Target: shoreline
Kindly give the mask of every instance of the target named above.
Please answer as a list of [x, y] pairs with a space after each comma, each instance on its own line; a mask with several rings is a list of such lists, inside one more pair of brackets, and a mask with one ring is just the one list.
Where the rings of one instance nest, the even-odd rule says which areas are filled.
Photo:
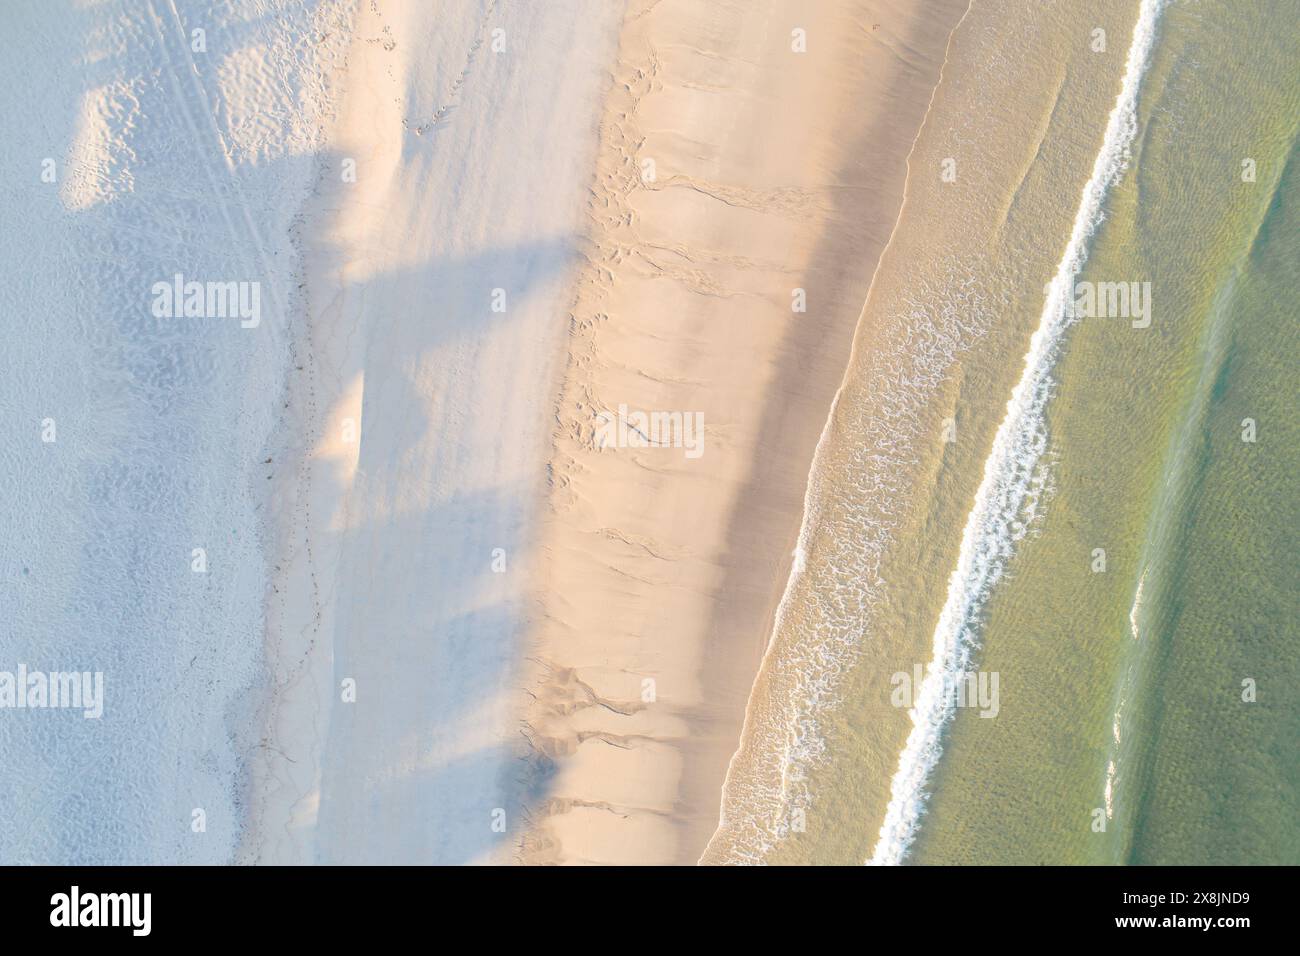
[[[898, 702], [894, 680], [929, 661], [939, 596], [956, 558], [954, 528], [962, 528], [1007, 396], [1021, 369], [1006, 358], [1023, 356], [1042, 308], [1039, 275], [1055, 265], [1055, 251], [1039, 237], [1067, 234], [1077, 204], [1062, 200], [1061, 182], [1083, 182], [1095, 156], [1102, 122], [1114, 99], [1107, 69], [1071, 72], [1065, 56], [1043, 58], [1058, 70], [1060, 85], [1029, 85], [999, 66], [989, 50], [1013, 28], [1050, 51], [1065, 51], [1091, 20], [1077, 11], [1036, 24], [1009, 8], [973, 7], [953, 36], [946, 59], [956, 67], [938, 87], [908, 163], [912, 170], [934, 170], [932, 176], [910, 176], [904, 213], [875, 274], [850, 364], [813, 471], [805, 532], [808, 572], [793, 579], [751, 704], [742, 749], [731, 766], [724, 802], [725, 823], [710, 845], [708, 860], [861, 864], [869, 855], [889, 798], [888, 788], [910, 728], [911, 704]], [[1014, 105], [1000, 123], [974, 122], [971, 101], [981, 96]], [[1047, 132], [1080, 115], [1094, 119], [1057, 138]]]
[[[539, 593], [534, 655], [540, 660], [527, 727], [553, 781], [529, 838], [524, 859], [534, 862], [696, 862], [716, 825], [723, 779], [734, 752], [801, 524], [809, 463], [841, 380], [872, 275], [901, 210], [908, 155], [929, 103], [952, 24], [935, 29], [933, 11], [869, 3], [813, 16], [799, 4], [772, 3], [760, 29], [752, 12], [743, 25], [660, 6], [631, 13], [624, 24], [616, 83], [607, 103], [592, 209], [591, 261], [578, 285], [570, 359], [554, 442], [552, 516], [543, 529], [544, 577]], [[591, 414], [624, 402], [634, 407], [704, 412], [708, 441], [699, 463], [664, 457], [664, 451], [595, 450]], [[825, 40], [856, 31], [874, 36], [873, 49], [898, 55], [864, 59], [851, 41], [826, 54]], [[847, 137], [841, 121], [864, 100], [883, 104]], [[576, 597], [588, 589], [620, 597], [590, 615]], [[793, 23], [807, 29], [808, 52], [799, 59], [788, 46]], [[636, 181], [645, 158], [656, 159], [656, 183]], [[795, 288], [807, 290], [808, 313], [791, 313]], [[709, 379], [691, 379], [696, 367], [709, 370]], [[732, 122], [745, 138], [726, 136]]]
[[[814, 537], [811, 519], [817, 506], [816, 481], [818, 474], [818, 460], [824, 445], [834, 434], [835, 410], [843, 392], [852, 377], [854, 353], [861, 345], [856, 326], [844, 375], [837, 387], [809, 463], [798, 529], [796, 550], [806, 552]], [[934, 83], [920, 122], [904, 159], [905, 170], [897, 215], [877, 262], [877, 267], [892, 246], [907, 209], [913, 157], [924, 131], [951, 55], [954, 36], [970, 11], [973, 0], [968, 0], [965, 9], [948, 32]], [[729, 791], [738, 762], [743, 760], [747, 746], [746, 735], [751, 725], [751, 697], [745, 707], [740, 738], [736, 750], [728, 761], [719, 795], [719, 825], [702, 853], [700, 862], [704, 863], [709, 856], [714, 839], [724, 836]], [[768, 637], [760, 664], [760, 673], [775, 648], [783, 614], [798, 572], [792, 567], [771, 615]], [[871, 288], [875, 283], [877, 270], [873, 269], [858, 326], [867, 321]], [[759, 676], [755, 675], [755, 691], [760, 687]], [[718, 850], [717, 856], [722, 857], [726, 850]]]

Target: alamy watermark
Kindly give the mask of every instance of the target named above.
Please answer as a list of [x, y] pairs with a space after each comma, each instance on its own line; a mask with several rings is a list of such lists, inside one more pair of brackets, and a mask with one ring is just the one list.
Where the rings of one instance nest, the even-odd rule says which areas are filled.
[[[1151, 281], [1108, 282], [1074, 281], [1066, 286], [1073, 294], [1066, 297], [1065, 313], [1068, 318], [1090, 318], [1094, 317], [1130, 319], [1132, 328], [1145, 329], [1151, 325]], [[1044, 286], [1044, 294], [1050, 297], [1052, 291], [1052, 283]]]
[[[956, 707], [979, 709], [979, 717], [990, 718], [996, 717], [1000, 711], [1000, 672], [970, 671], [955, 675], [945, 675], [943, 690], [944, 697], [952, 700]], [[911, 673], [904, 671], [895, 672], [891, 677], [891, 704], [896, 707], [909, 709], [914, 706], [924, 679], [924, 666], [917, 663]]]
[[704, 412], [629, 411], [627, 404], [619, 404], [617, 413], [605, 411], [598, 412], [595, 439], [598, 448], [660, 447], [684, 449], [686, 459], [698, 459], [704, 452]]
[[104, 677], [102, 672], [54, 672], [29, 671], [26, 664], [19, 664], [16, 672], [0, 671], [0, 709], [81, 709], [85, 719], [98, 719], [102, 717], [104, 705]]
[[56, 893], [50, 897], [51, 910], [49, 920], [51, 927], [129, 927], [135, 937], [149, 936], [151, 929], [151, 892], [98, 893], [81, 891], [79, 885], [72, 885], [68, 893]]
[[256, 281], [187, 281], [181, 273], [176, 273], [170, 282], [164, 281], [155, 282], [150, 288], [154, 298], [150, 309], [154, 316], [160, 318], [239, 318], [242, 328], [256, 328], [260, 323], [260, 283]]

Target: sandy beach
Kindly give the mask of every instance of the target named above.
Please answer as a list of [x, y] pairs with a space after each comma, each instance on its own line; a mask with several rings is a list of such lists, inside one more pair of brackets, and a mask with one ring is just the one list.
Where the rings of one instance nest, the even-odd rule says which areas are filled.
[[[582, 272], [577, 279], [563, 386], [555, 410], [548, 510], [541, 529], [532, 645], [536, 670], [526, 732], [547, 778], [523, 850], [524, 861], [556, 863], [695, 863], [717, 825], [723, 776], [738, 743], [745, 707], [792, 562], [810, 460], [841, 378], [874, 269], [899, 213], [909, 151], [940, 73], [946, 41], [966, 4], [764, 2], [745, 6], [634, 2], [623, 23], [614, 80], [604, 107]], [[601, 413], [701, 414], [705, 439], [695, 458], [682, 447], [615, 447], [599, 437]]]
[[[359, 8], [316, 191], [296, 225], [306, 315], [298, 327], [267, 505], [275, 517], [266, 647], [273, 670], [248, 790], [251, 821], [238, 855], [249, 862], [695, 863], [717, 824], [722, 782], [793, 556], [809, 462], [842, 374], [873, 271], [898, 215], [910, 151], [963, 5], [769, 3], [760, 8], [637, 2], [582, 19], [582, 35], [565, 36], [558, 19], [495, 3], [446, 21], [413, 6]], [[660, 412], [703, 425], [694, 449], [618, 447], [597, 437], [600, 413]]]
[[[1237, 865], [1300, 861], [1296, 636], [1295, 309], [1300, 35], [1283, 0], [284, 0], [11, 4], [0, 39], [0, 159], [11, 226], [0, 245], [5, 371], [0, 378], [0, 580], [6, 623], [0, 634], [0, 863], [49, 868], [13, 902], [15, 929], [115, 925], [158, 885], [158, 935], [207, 926], [181, 898], [223, 904], [217, 881], [232, 881], [236, 917], [327, 908], [420, 919], [410, 881], [333, 877], [263, 894], [212, 865]], [[1108, 923], [1114, 895], [1037, 901], [980, 878], [973, 919], [1012, 899], [1059, 926]], [[934, 900], [887, 879], [898, 919]], [[1210, 893], [1215, 916], [1160, 925], [1250, 926]], [[88, 889], [115, 866], [132, 866], [130, 894]]]
[[527, 747], [518, 731], [523, 600], [530, 581], [530, 542], [543, 482], [549, 418], [541, 397], [554, 394], [565, 330], [563, 319], [596, 138], [595, 120], [617, 29], [617, 9], [587, 10], [580, 4], [462, 3], [454, 14], [415, 3], [360, 7], [341, 85], [343, 91], [315, 196], [297, 225], [304, 261], [305, 316], [298, 325], [269, 511], [276, 515], [266, 646], [273, 682], [250, 786], [251, 826], [240, 852], [246, 861], [302, 863], [468, 863], [510, 859], [522, 825]]
[[[471, 3], [449, 20], [415, 5], [358, 9], [346, 58], [329, 82], [340, 91], [313, 193], [290, 231], [302, 260], [286, 394], [268, 459], [267, 689], [246, 733], [253, 743], [240, 860], [291, 863], [677, 864], [780, 861], [835, 831], [836, 858], [855, 859], [879, 821], [909, 715], [879, 689], [888, 673], [911, 670], [939, 585], [901, 583], [885, 605], [880, 582], [944, 574], [958, 527], [997, 419], [981, 410], [948, 453], [939, 418], [961, 419], [960, 386], [1000, 406], [1029, 330], [999, 317], [997, 285], [975, 286], [949, 250], [1011, 244], [1007, 256], [1034, 274], [1054, 255], [977, 214], [993, 195], [1010, 223], [1038, 208], [1052, 235], [1062, 230], [1091, 158], [1114, 74], [1104, 69], [1032, 91], [1005, 137], [1012, 160], [991, 163], [952, 103], [998, 83], [967, 90], [962, 79], [998, 67], [979, 47], [1000, 35], [961, 3], [704, 5], [686, 0], [636, 1], [592, 17], [574, 0], [581, 31], [523, 4]], [[816, 791], [828, 751], [847, 747], [866, 769], [847, 794]], [[961, 188], [943, 201], [945, 155], [963, 155]], [[1044, 130], [1078, 113], [1095, 121], [1044, 141]], [[935, 241], [985, 223], [992, 233], [971, 243]], [[881, 537], [871, 509], [908, 515]], [[1089, 22], [1053, 24], [1062, 47]], [[837, 711], [838, 694], [852, 686], [856, 705]]]

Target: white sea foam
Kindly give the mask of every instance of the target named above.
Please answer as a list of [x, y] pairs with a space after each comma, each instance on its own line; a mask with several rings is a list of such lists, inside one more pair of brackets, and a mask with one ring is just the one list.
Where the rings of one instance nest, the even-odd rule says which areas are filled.
[[[805, 570], [791, 570], [762, 667], [772, 685], [751, 697], [742, 744], [730, 764], [723, 790], [720, 825], [705, 855], [724, 862], [759, 863], [790, 832], [794, 821], [814, 804], [808, 775], [827, 755], [821, 725], [823, 714], [841, 705], [840, 681], [862, 652], [864, 632], [889, 594], [879, 572], [899, 515], [910, 499], [908, 479], [917, 463], [922, 413], [961, 352], [981, 336], [1000, 308], [975, 281], [972, 263], [952, 260], [940, 267], [939, 279], [918, 282], [866, 354], [860, 380], [839, 394], [818, 445], [810, 471], [798, 548], [807, 558]], [[858, 393], [872, 396], [867, 403], [855, 403]], [[841, 439], [851, 433], [851, 447]]]
[[1022, 377], [1014, 389], [985, 466], [983, 477], [963, 533], [959, 554], [933, 640], [933, 657], [910, 715], [913, 725], [891, 784], [891, 797], [870, 864], [883, 865], [900, 863], [914, 838], [926, 798], [925, 785], [942, 752], [940, 734], [955, 709], [950, 696], [941, 693], [946, 682], [967, 669], [975, 639], [978, 617], [1013, 552], [1017, 527], [1024, 524], [1040, 460], [1047, 446], [1044, 412], [1053, 390], [1052, 373], [1070, 318], [1066, 310], [1072, 278], [1080, 273], [1087, 259], [1088, 243], [1101, 220], [1105, 198], [1128, 164], [1130, 145], [1137, 131], [1138, 91], [1155, 42], [1157, 21], [1166, 0], [1143, 0], [1128, 54], [1122, 87], [1108, 121], [1102, 145], [1083, 193], [1068, 243], [1049, 290], [1039, 326], [1032, 337]]
[[1140, 637], [1139, 621], [1147, 575], [1149, 569], [1144, 569], [1140, 578], [1136, 591], [1133, 603], [1130, 610], [1129, 619], [1132, 637], [1136, 640]]

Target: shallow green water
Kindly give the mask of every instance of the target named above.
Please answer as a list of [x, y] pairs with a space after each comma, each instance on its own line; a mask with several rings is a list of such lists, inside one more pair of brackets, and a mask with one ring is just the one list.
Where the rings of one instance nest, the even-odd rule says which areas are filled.
[[[1000, 711], [993, 720], [963, 708], [952, 723], [912, 859], [916, 862], [1078, 862], [1191, 863], [1300, 862], [1300, 708], [1297, 704], [1300, 598], [1296, 556], [1300, 523], [1300, 430], [1296, 418], [1300, 253], [1295, 141], [1300, 102], [1296, 3], [1171, 3], [1142, 93], [1142, 123], [1127, 176], [1113, 193], [1083, 281], [1150, 281], [1152, 325], [1137, 329], [1125, 318], [1082, 318], [1057, 369], [1058, 392], [1049, 411], [1053, 494], [990, 603], [977, 667], [1000, 674]], [[1254, 160], [1254, 182], [1241, 179], [1246, 159]], [[1254, 681], [1256, 700], [1243, 700], [1244, 681]], [[1254, 422], [1254, 441], [1242, 440], [1247, 418]]]

